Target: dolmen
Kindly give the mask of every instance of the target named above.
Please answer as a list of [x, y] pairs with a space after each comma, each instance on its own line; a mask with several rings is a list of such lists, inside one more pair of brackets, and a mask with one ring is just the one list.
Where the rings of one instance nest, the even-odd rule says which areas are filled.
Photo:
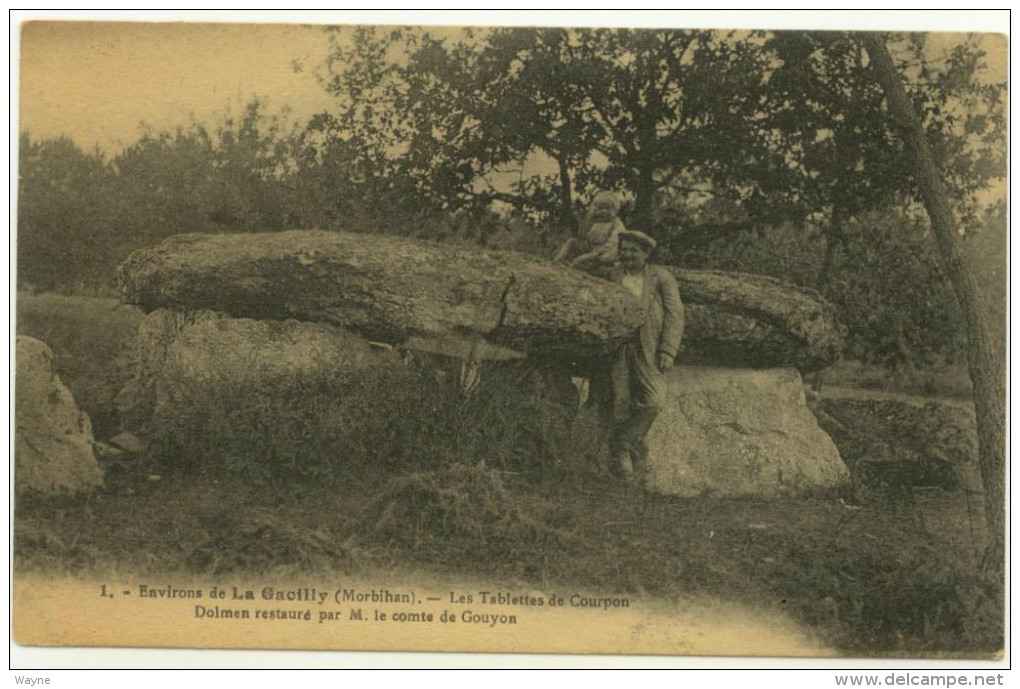
[[[180, 235], [132, 254], [119, 270], [123, 300], [148, 312], [139, 331], [137, 375], [122, 395], [122, 405], [144, 416], [170, 415], [186, 401], [179, 392], [246, 378], [271, 390], [274, 378], [326, 376], [342, 371], [352, 375], [377, 365], [370, 342], [429, 350], [427, 343], [471, 343], [465, 346], [430, 347], [436, 351], [497, 352], [493, 359], [516, 359], [514, 352], [548, 369], [610, 356], [615, 344], [640, 326], [641, 303], [623, 287], [529, 255], [433, 243], [394, 236], [297, 230], [276, 233]], [[818, 295], [764, 276], [676, 269], [685, 311], [684, 346], [670, 380], [669, 405], [650, 432], [649, 490], [675, 495], [770, 496], [831, 489], [847, 479], [846, 467], [805, 404], [800, 374], [824, 368], [838, 359], [842, 343], [833, 308]]]

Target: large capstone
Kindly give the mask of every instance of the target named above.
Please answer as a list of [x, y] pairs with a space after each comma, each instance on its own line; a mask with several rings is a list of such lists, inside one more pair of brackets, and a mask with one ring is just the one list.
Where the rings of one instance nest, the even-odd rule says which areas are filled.
[[805, 402], [801, 377], [795, 369], [729, 369], [709, 367], [680, 367], [670, 372], [668, 403], [646, 437], [650, 453], [647, 487], [654, 492], [687, 497], [706, 496], [748, 496], [771, 497], [817, 492], [834, 488], [848, 480], [848, 470], [831, 438], [823, 432]]
[[60, 493], [76, 493], [102, 486], [102, 471], [94, 455], [91, 423], [87, 415], [78, 408], [70, 392], [53, 370], [53, 352], [45, 343], [30, 337], [18, 336], [16, 344], [16, 379], [15, 486], [17, 492]]
[[[640, 302], [623, 287], [522, 253], [456, 247], [392, 236], [297, 230], [262, 234], [180, 235], [131, 255], [120, 271], [124, 299], [149, 311], [164, 307], [193, 310], [210, 309], [238, 317], [330, 323], [378, 340], [399, 344], [413, 338], [484, 340], [523, 352], [533, 359], [568, 362], [609, 355], [613, 343], [639, 327], [642, 319]], [[839, 358], [841, 341], [833, 307], [815, 293], [765, 276], [674, 269], [685, 306], [686, 327], [680, 362], [743, 367], [793, 367], [805, 372], [821, 369]]]
[[610, 341], [627, 335], [640, 325], [642, 314], [638, 299], [618, 285], [518, 253], [478, 250], [390, 236], [300, 230], [275, 233], [253, 234], [183, 235], [169, 238], [158, 246], [133, 253], [120, 270], [124, 300], [149, 311], [162, 307], [215, 310], [237, 317], [324, 322], [379, 340], [397, 343], [412, 337], [481, 336], [535, 356], [548, 357], [608, 354]]

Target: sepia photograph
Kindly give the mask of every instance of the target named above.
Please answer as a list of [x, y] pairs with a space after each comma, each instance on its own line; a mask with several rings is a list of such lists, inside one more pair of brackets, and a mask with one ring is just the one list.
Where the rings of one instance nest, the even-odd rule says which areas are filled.
[[513, 13], [509, 23], [482, 25], [332, 21], [249, 23], [244, 12], [222, 21], [121, 21], [34, 18], [10, 29], [21, 38], [12, 171], [17, 170], [12, 495], [12, 640], [21, 647], [244, 649], [772, 658], [1002, 660], [1006, 647], [1007, 138], [1008, 34], [875, 27], [871, 30], [665, 26], [542, 25], [542, 13]]

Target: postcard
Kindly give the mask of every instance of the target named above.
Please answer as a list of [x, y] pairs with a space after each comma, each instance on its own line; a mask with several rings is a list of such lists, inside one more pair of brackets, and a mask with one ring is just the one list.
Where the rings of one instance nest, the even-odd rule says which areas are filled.
[[194, 648], [827, 658], [1002, 658], [1005, 632], [1006, 36], [993, 33], [745, 29], [172, 22], [31, 20], [20, 25], [14, 494], [13, 635], [22, 647]]

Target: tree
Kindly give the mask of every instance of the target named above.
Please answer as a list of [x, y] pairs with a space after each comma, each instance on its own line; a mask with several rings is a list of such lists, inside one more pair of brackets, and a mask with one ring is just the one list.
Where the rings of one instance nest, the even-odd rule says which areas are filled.
[[[772, 90], [768, 117], [780, 135], [774, 141], [797, 174], [782, 180], [788, 190], [773, 195], [771, 200], [801, 205], [807, 213], [798, 214], [805, 220], [813, 213], [827, 250], [816, 282], [824, 292], [838, 249], [849, 250], [845, 227], [850, 222], [882, 207], [901, 208], [917, 196], [902, 141], [881, 113], [884, 91], [871, 75], [861, 35], [833, 32], [782, 32], [767, 41], [779, 62], [769, 81]], [[1001, 153], [994, 144], [1002, 140], [1001, 87], [975, 78], [982, 52], [970, 39], [958, 42], [943, 55], [929, 54], [924, 33], [902, 36], [895, 44], [897, 69], [915, 75], [906, 86], [908, 97], [923, 117], [924, 133], [949, 184], [947, 190], [957, 212], [967, 222], [975, 221], [974, 193], [1002, 174]]]
[[294, 140], [293, 155], [296, 170], [286, 180], [292, 223], [300, 227], [362, 232], [410, 233], [418, 236], [435, 238], [435, 225], [442, 224], [442, 210], [430, 198], [418, 193], [414, 181], [388, 162], [384, 155], [362, 140], [343, 136], [343, 128], [336, 117], [324, 112], [312, 118]]
[[[532, 211], [568, 227], [573, 225], [578, 195], [588, 195], [598, 186], [629, 190], [634, 196], [633, 224], [646, 227], [651, 223], [657, 193], [674, 185], [713, 183], [721, 190], [752, 179], [747, 169], [781, 169], [781, 160], [771, 154], [754, 119], [765, 93], [764, 75], [767, 57], [755, 36], [732, 37], [709, 31], [586, 29], [519, 29], [466, 30], [452, 37], [427, 30], [385, 30], [360, 27], [350, 32], [334, 31], [332, 53], [325, 66], [324, 86], [338, 98], [338, 135], [369, 144], [417, 181], [420, 193], [439, 198], [449, 208], [499, 201], [523, 211]], [[534, 155], [553, 161], [555, 174], [523, 176], [506, 189], [492, 184], [489, 178], [509, 166], [521, 167]]]
[[213, 129], [196, 122], [167, 131], [145, 130], [140, 138], [112, 160], [122, 189], [124, 231], [150, 242], [181, 232], [274, 231], [285, 227], [285, 201], [282, 182], [295, 168], [292, 151], [294, 133], [281, 116], [266, 114], [263, 102], [256, 99], [246, 105], [242, 117], [225, 116]]
[[963, 250], [961, 237], [957, 230], [948, 190], [922, 124], [909, 98], [887, 48], [884, 35], [877, 34], [864, 37], [875, 79], [884, 90], [889, 115], [911, 154], [913, 176], [930, 219], [943, 264], [958, 299], [967, 324], [969, 369], [975, 392], [979, 437], [979, 459], [985, 495], [985, 508], [991, 540], [985, 564], [999, 571], [1004, 567], [1005, 447], [1004, 423], [1005, 381], [1003, 362], [990, 324], [981, 305], [982, 295], [967, 254]]
[[[816, 288], [839, 306], [857, 356], [890, 365], [909, 364], [924, 365], [961, 351], [962, 319], [942, 266], [934, 259], [936, 248], [918, 196], [907, 147], [883, 113], [884, 92], [871, 73], [862, 35], [834, 32], [791, 32], [769, 35], [765, 45], [774, 56], [768, 81], [771, 93], [762, 108], [763, 127], [774, 133], [769, 142], [786, 162], [787, 172], [775, 175], [774, 185], [763, 179], [758, 187], [769, 190], [762, 204], [748, 198], [725, 216], [706, 219], [715, 203], [691, 209], [680, 207], [673, 225], [698, 228], [681, 234], [671, 247], [678, 255], [705, 254], [706, 246], [723, 255], [752, 228], [757, 228], [758, 257], [746, 250], [743, 269], [760, 270]], [[946, 191], [962, 226], [972, 229], [977, 225], [977, 193], [1002, 176], [1003, 124], [1000, 102], [1003, 86], [981, 77], [981, 46], [969, 37], [938, 49], [916, 34], [898, 37], [891, 45], [897, 69], [912, 76], [905, 86], [915, 108], [923, 115], [924, 134], [948, 183]], [[775, 256], [777, 232], [798, 236], [803, 248], [792, 255], [786, 250]], [[904, 294], [901, 285], [907, 275], [923, 297]], [[805, 276], [805, 267], [791, 265], [809, 258], [814, 275]]]
[[282, 117], [265, 114], [262, 102], [250, 102], [240, 118], [226, 117], [211, 129], [199, 123], [162, 132], [147, 127], [139, 138], [110, 161], [98, 152], [84, 153], [68, 138], [34, 141], [28, 133], [21, 134], [19, 201], [19, 282], [47, 289], [112, 286], [115, 268], [134, 249], [153, 244], [171, 235], [188, 232], [267, 231], [282, 230], [301, 205], [286, 182], [296, 175], [295, 134]]
[[32, 285], [43, 289], [72, 288], [83, 282], [102, 282], [112, 264], [108, 255], [111, 208], [115, 197], [115, 178], [103, 156], [99, 152], [85, 153], [66, 137], [36, 141], [27, 133], [21, 133], [19, 145], [18, 255], [18, 286]]

